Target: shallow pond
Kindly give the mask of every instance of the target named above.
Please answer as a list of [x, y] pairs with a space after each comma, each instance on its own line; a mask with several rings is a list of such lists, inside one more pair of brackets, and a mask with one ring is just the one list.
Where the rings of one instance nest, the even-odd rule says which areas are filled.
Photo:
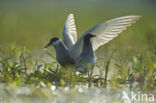
[[13, 84], [8, 86], [1, 85], [0, 88], [0, 103], [155, 103], [154, 98], [155, 100], [156, 95], [156, 91], [144, 91], [140, 88], [138, 83], [134, 83], [133, 85], [129, 85], [129, 84], [121, 86], [121, 88], [115, 88], [108, 85], [106, 86], [108, 87], [96, 87], [94, 86], [88, 87], [88, 84], [83, 84], [75, 85], [75, 87], [65, 86], [67, 87], [57, 87], [54, 85], [53, 85], [50, 87], [37, 87], [33, 88], [27, 87], [17, 87], [15, 89]]

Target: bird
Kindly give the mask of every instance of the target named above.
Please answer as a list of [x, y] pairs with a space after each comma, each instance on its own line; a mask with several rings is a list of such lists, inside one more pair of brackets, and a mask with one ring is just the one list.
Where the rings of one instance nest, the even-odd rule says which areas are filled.
[[[66, 21], [64, 25], [63, 33], [63, 41], [61, 41], [58, 37], [56, 40], [56, 37], [52, 38], [48, 44], [53, 44], [54, 47], [56, 51], [56, 56], [57, 60], [60, 64], [64, 66], [69, 64], [76, 65], [81, 61], [85, 62], [86, 61], [91, 63], [89, 64], [96, 64], [91, 62], [93, 61], [87, 61], [88, 59], [86, 58], [90, 58], [93, 59], [94, 62], [96, 62], [95, 58], [95, 54], [94, 52], [101, 46], [107, 43], [113, 39], [114, 38], [118, 36], [118, 34], [119, 34], [128, 27], [130, 26], [138, 20], [141, 16], [135, 15], [124, 16], [113, 19], [108, 20], [108, 21], [97, 24], [92, 27], [82, 34], [82, 35], [77, 41], [77, 34], [74, 17], [73, 14], [69, 14]], [[91, 39], [91, 45], [90, 45], [92, 49], [89, 49], [85, 48], [88, 41], [88, 40], [90, 41]], [[86, 53], [86, 51], [88, 51], [91, 50], [93, 55], [92, 56], [94, 57], [91, 57], [89, 53]], [[76, 70], [84, 71], [86, 70], [82, 70], [77, 66], [75, 67], [79, 68]], [[49, 47], [49, 45], [47, 46], [45, 46], [45, 48]], [[94, 37], [94, 39], [91, 38]]]
[[94, 36], [95, 38], [96, 36], [92, 34], [87, 34], [84, 38], [84, 42], [82, 52], [78, 58], [76, 62], [76, 67], [77, 71], [82, 72], [80, 73], [85, 73], [89, 71], [91, 68], [92, 70], [96, 62], [96, 58], [95, 54], [93, 50], [92, 44]]
[[55, 37], [53, 38], [52, 38], [48, 44], [43, 48], [45, 48], [50, 47], [48, 46], [53, 45], [55, 49], [56, 53], [56, 58], [59, 63], [64, 67], [66, 66], [75, 64], [75, 62], [69, 53], [68, 48], [66, 46], [59, 38]]
[[65, 22], [63, 30], [63, 41], [60, 39], [56, 37], [53, 37], [49, 42], [44, 48], [44, 51], [46, 51], [46, 47], [47, 48], [52, 45], [55, 49], [56, 53], [56, 58], [59, 63], [60, 65], [61, 63], [61, 66], [65, 67], [69, 65], [74, 65], [75, 63], [75, 61], [70, 54], [69, 51], [74, 44], [77, 38], [77, 35], [75, 23], [73, 14], [69, 14], [66, 21]]

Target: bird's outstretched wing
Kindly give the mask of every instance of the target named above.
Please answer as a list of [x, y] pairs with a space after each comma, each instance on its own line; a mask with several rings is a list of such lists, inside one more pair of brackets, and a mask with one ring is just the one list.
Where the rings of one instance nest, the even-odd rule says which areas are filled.
[[66, 46], [70, 49], [75, 43], [77, 39], [77, 35], [75, 23], [73, 14], [69, 14], [66, 21], [64, 25], [63, 34], [63, 39]]
[[102, 45], [103, 45], [111, 40], [116, 37], [120, 33], [124, 30], [129, 26], [134, 23], [140, 18], [140, 16], [132, 15], [128, 16], [125, 16], [109, 20], [105, 22], [98, 24], [94, 26], [83, 34], [80, 38], [70, 50], [71, 53], [74, 59], [76, 59], [80, 54], [82, 50], [83, 44], [83, 40], [85, 35], [90, 34], [96, 35], [96, 36], [93, 41], [93, 48], [94, 52], [99, 47]]

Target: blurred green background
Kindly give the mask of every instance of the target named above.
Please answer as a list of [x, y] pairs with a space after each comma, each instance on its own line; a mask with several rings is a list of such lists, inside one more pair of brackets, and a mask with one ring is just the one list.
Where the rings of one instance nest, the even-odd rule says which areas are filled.
[[[143, 17], [135, 24], [134, 24], [121, 34], [121, 35], [98, 50], [99, 51], [103, 50], [107, 52], [109, 48], [114, 49], [116, 48], [122, 52], [128, 50], [129, 52], [136, 51], [142, 51], [151, 49], [155, 48], [156, 44], [156, 12], [155, 14], [156, 8], [156, 0], [0, 0], [0, 50], [3, 50], [3, 48], [9, 48], [9, 45], [15, 44], [15, 45], [23, 47], [23, 46], [33, 51], [40, 50], [52, 37], [56, 36], [62, 38], [62, 31], [66, 18], [69, 13], [74, 13], [77, 30], [79, 36], [88, 29], [94, 25], [105, 21], [114, 18], [122, 16], [131, 15], [140, 15]], [[100, 52], [102, 54], [104, 53]]]

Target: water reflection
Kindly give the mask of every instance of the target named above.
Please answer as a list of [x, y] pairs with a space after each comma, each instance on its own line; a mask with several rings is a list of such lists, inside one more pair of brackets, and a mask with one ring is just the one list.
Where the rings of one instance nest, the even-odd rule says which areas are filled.
[[[74, 87], [67, 86], [65, 87], [61, 87], [53, 85], [50, 87], [44, 88], [46, 87], [35, 88], [25, 87], [13, 88], [1, 84], [0, 87], [0, 103], [9, 103], [7, 102], [16, 103], [80, 103], [78, 102], [87, 103], [141, 103], [139, 102], [146, 103], [150, 103], [148, 102], [153, 99], [152, 98], [150, 94], [154, 95], [154, 97], [156, 96], [156, 92], [154, 91], [143, 91], [139, 86], [139, 84], [135, 83], [131, 85], [130, 84], [124, 85], [127, 87], [123, 88], [118, 88], [112, 87], [109, 85], [108, 85], [105, 87], [97, 87], [93, 86], [89, 88], [88, 89], [88, 84], [78, 85], [77, 85]], [[136, 93], [136, 100], [132, 100], [131, 95], [133, 94], [131, 93]], [[142, 102], [141, 100], [142, 100], [141, 98], [142, 94], [147, 94], [147, 101], [145, 97], [143, 100]], [[140, 96], [140, 101], [139, 101], [138, 97]], [[153, 100], [151, 103], [155, 103]]]

